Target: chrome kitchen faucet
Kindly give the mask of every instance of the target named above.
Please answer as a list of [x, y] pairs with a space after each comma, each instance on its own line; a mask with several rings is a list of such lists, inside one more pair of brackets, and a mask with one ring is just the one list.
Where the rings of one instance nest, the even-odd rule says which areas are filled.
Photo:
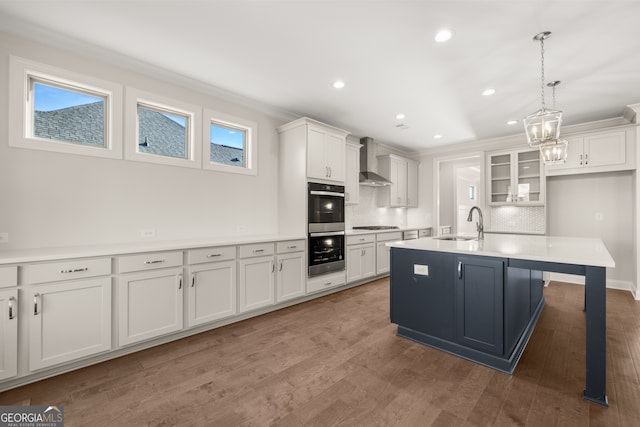
[[478, 211], [479, 218], [479, 222], [476, 223], [478, 234], [478, 240], [483, 240], [484, 238], [483, 223], [483, 217], [482, 212], [480, 208], [476, 206], [474, 206], [470, 209], [467, 221], [470, 222], [472, 221], [472, 217], [473, 211], [474, 209]]

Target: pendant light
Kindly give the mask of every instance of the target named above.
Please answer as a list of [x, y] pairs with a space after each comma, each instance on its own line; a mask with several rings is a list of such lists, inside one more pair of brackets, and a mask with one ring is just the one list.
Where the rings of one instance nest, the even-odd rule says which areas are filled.
[[562, 111], [546, 109], [544, 95], [544, 41], [551, 36], [551, 32], [547, 31], [538, 34], [533, 37], [533, 41], [539, 41], [541, 46], [541, 109], [534, 113], [529, 115], [524, 118], [524, 125], [528, 143], [532, 147], [538, 147], [540, 144], [555, 141], [559, 138], [560, 127], [562, 119]]
[[[566, 162], [567, 155], [568, 141], [564, 139], [558, 139], [553, 141], [541, 144], [539, 146], [542, 159], [546, 165], [558, 164], [562, 164]], [[560, 81], [554, 81], [547, 84], [547, 86], [552, 88], [553, 98], [553, 107], [555, 110], [555, 99], [556, 101], [555, 92], [556, 86], [562, 82]]]

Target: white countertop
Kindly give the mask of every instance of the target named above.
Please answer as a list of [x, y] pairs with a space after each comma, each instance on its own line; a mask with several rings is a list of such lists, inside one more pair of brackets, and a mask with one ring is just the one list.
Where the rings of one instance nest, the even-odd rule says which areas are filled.
[[427, 226], [414, 227], [406, 226], [399, 226], [398, 228], [392, 229], [371, 230], [361, 229], [357, 229], [355, 230], [351, 228], [346, 230], [345, 232], [347, 235], [370, 234], [384, 233], [397, 232], [402, 232], [406, 231], [415, 230], [428, 229], [433, 227]]
[[481, 241], [474, 240], [460, 241], [440, 240], [436, 238], [424, 238], [416, 240], [389, 242], [387, 246], [402, 248], [476, 255], [560, 263], [615, 268], [615, 263], [601, 239], [595, 238], [588, 238], [524, 235], [489, 234]]
[[41, 248], [10, 250], [0, 251], [0, 265], [30, 262], [101, 256], [108, 256], [149, 252], [191, 249], [210, 247], [296, 240], [306, 239], [305, 235], [261, 235], [259, 236], [233, 236], [187, 239], [168, 241], [156, 241], [80, 246]]

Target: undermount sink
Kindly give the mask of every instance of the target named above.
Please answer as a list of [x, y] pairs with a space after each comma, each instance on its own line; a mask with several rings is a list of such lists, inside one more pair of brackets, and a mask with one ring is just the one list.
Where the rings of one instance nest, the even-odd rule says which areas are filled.
[[477, 237], [469, 236], [457, 236], [445, 235], [447, 236], [435, 237], [433, 238], [439, 240], [462, 241], [477, 240]]

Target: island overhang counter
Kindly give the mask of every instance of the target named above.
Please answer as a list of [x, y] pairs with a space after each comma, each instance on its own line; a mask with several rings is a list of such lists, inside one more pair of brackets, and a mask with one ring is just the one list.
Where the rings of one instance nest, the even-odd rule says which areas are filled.
[[466, 358], [506, 372], [512, 372], [519, 359], [544, 305], [541, 284], [543, 271], [585, 276], [586, 346], [586, 385], [583, 395], [585, 399], [607, 406], [606, 383], [606, 269], [615, 267], [614, 261], [601, 240], [597, 238], [585, 238], [527, 235], [487, 234], [483, 240], [443, 240], [436, 237], [387, 243], [391, 250], [391, 322], [398, 324], [398, 335]]

